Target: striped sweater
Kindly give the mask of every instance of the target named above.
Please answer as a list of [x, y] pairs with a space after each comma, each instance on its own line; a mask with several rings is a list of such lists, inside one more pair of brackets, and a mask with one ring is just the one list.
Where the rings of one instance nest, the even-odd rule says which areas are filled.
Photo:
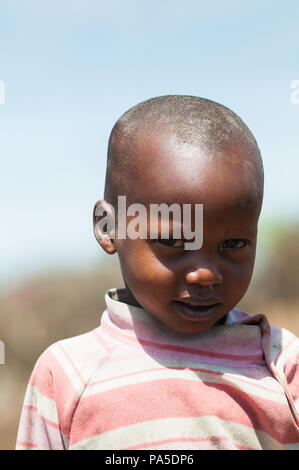
[[131, 306], [119, 301], [117, 296], [122, 290], [110, 289], [105, 297], [107, 307], [101, 318], [101, 325], [88, 333], [59, 341], [45, 350], [37, 361], [28, 384], [21, 415], [16, 449], [113, 449], [117, 450], [150, 449], [258, 449], [299, 449], [298, 407], [299, 403], [299, 340], [287, 330], [269, 325], [264, 315], [250, 315], [233, 308], [223, 325], [215, 326], [201, 336], [186, 336], [171, 331], [141, 308]]

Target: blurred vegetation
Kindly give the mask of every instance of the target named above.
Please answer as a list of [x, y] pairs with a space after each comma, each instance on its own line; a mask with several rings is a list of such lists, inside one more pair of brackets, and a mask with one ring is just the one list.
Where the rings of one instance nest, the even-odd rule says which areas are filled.
[[[102, 265], [83, 272], [65, 271], [53, 272], [27, 279], [2, 293], [0, 297], [0, 339], [5, 343], [5, 365], [0, 365], [0, 449], [14, 449], [17, 429], [26, 386], [34, 365], [41, 352], [55, 341], [83, 333], [98, 326], [101, 314], [104, 309], [104, 294], [109, 288], [123, 286], [117, 257], [103, 257]], [[257, 268], [248, 292], [238, 307], [250, 313], [265, 313], [272, 324], [285, 327], [299, 336], [299, 318], [298, 314], [299, 300], [298, 292], [299, 278], [299, 226], [277, 229], [272, 224], [259, 248]]]
[[271, 224], [272, 231], [264, 234], [263, 239], [258, 249], [259, 268], [254, 275], [250, 287], [238, 307], [252, 313], [264, 313], [273, 325], [281, 326], [288, 329], [299, 336], [299, 253], [299, 225], [286, 226]]
[[16, 436], [21, 409], [27, 384], [34, 365], [41, 352], [54, 342], [64, 338], [75, 336], [91, 330], [99, 325], [101, 315], [104, 309], [104, 294], [109, 288], [123, 285], [117, 257], [106, 256], [100, 266], [88, 271], [77, 273], [66, 271], [46, 273], [37, 277], [26, 280], [13, 288], [6, 291], [0, 298], [0, 339], [5, 343], [5, 364], [0, 366], [0, 449], [14, 449]]

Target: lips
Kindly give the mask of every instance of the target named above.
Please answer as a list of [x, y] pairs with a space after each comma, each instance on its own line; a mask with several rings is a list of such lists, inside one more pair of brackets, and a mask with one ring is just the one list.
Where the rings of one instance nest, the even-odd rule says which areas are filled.
[[220, 299], [218, 297], [214, 297], [210, 296], [211, 297], [185, 297], [177, 301], [184, 303], [188, 305], [199, 306], [206, 306], [218, 303], [220, 303]]
[[188, 297], [174, 302], [180, 315], [185, 319], [193, 321], [200, 321], [206, 319], [212, 315], [222, 305], [218, 298], [214, 297], [204, 298], [200, 298]]

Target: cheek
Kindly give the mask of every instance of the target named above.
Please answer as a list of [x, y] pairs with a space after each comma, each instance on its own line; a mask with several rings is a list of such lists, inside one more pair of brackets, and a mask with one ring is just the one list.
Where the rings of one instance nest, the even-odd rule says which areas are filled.
[[159, 289], [159, 287], [169, 287], [175, 283], [175, 273], [158, 259], [153, 252], [145, 242], [141, 240], [135, 240], [118, 252], [122, 273], [124, 278], [128, 284], [132, 289], [137, 288], [142, 290], [153, 289]]
[[236, 265], [229, 269], [224, 273], [225, 285], [225, 290], [228, 297], [237, 302], [241, 299], [247, 290], [251, 280], [254, 265], [254, 261], [248, 263]]

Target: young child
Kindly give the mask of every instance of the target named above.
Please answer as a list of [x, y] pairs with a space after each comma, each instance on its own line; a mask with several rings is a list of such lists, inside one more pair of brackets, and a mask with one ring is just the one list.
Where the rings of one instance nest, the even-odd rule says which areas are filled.
[[[113, 128], [109, 142], [105, 199], [97, 202], [94, 209], [94, 231], [98, 242], [107, 253], [118, 255], [126, 289], [112, 289], [104, 295], [107, 307], [101, 318], [101, 325], [90, 332], [52, 344], [38, 359], [28, 385], [21, 417], [16, 449], [254, 449], [299, 449], [298, 407], [299, 401], [299, 340], [286, 329], [270, 326], [265, 316], [243, 313], [235, 307], [244, 295], [250, 283], [255, 259], [258, 220], [263, 197], [263, 168], [257, 143], [248, 128], [232, 111], [215, 102], [193, 96], [163, 96], [140, 103], [124, 114]], [[119, 236], [119, 196], [126, 196], [127, 205], [138, 204], [146, 209], [146, 228], [152, 220], [148, 215], [152, 204], [191, 206], [191, 226], [200, 231], [196, 216], [196, 205], [203, 204], [203, 245], [197, 249], [185, 249], [185, 231], [181, 238], [174, 236], [173, 218], [169, 223], [170, 235], [165, 239], [160, 216], [158, 220], [158, 237]], [[135, 218], [131, 212], [126, 215], [126, 228]], [[106, 229], [100, 223], [106, 216]], [[114, 209], [117, 225], [112, 223]]]

